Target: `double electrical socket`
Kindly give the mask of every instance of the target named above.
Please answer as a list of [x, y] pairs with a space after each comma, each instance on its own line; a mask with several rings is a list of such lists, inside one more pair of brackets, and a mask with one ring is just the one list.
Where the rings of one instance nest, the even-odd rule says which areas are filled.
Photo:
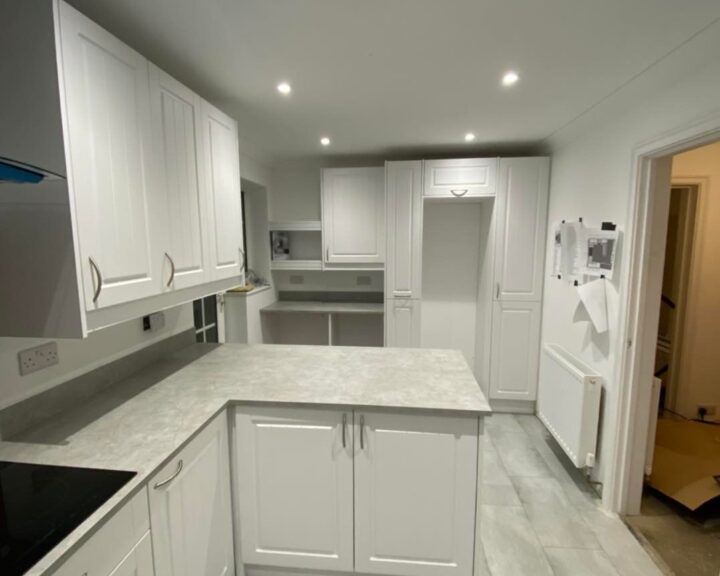
[[19, 352], [18, 355], [20, 374], [23, 375], [29, 374], [59, 363], [59, 358], [57, 348], [57, 343], [53, 341], [31, 348]]

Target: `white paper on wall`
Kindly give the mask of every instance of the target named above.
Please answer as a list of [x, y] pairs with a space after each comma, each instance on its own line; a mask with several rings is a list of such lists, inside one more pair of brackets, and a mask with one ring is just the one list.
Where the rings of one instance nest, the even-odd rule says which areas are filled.
[[582, 272], [587, 275], [594, 276], [604, 276], [609, 279], [612, 279], [618, 236], [618, 231], [613, 231], [593, 229], [587, 229], [585, 232], [585, 238], [584, 242], [585, 247], [586, 261]]
[[553, 257], [552, 276], [557, 277], [562, 274], [562, 235], [561, 224], [558, 223], [553, 226]]
[[585, 234], [583, 222], [566, 223], [561, 224], [560, 229], [561, 253], [562, 251], [561, 266], [562, 274], [570, 279], [578, 278], [583, 272], [585, 265], [585, 249], [584, 242]]
[[580, 299], [589, 315], [595, 329], [599, 333], [605, 333], [608, 329], [607, 297], [606, 294], [606, 281], [603, 279], [597, 279], [578, 286], [577, 288]]

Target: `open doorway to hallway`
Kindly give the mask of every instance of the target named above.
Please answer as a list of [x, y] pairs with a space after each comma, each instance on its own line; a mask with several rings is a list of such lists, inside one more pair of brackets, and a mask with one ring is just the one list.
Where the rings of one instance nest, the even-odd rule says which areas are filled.
[[[672, 187], [661, 192], [668, 196], [657, 203], [664, 208], [655, 212], [653, 243], [664, 243], [664, 258], [655, 258], [655, 269], [650, 272], [661, 285], [647, 306], [657, 306], [656, 315], [648, 315], [647, 322], [658, 325], [654, 357], [653, 415], [649, 425], [644, 486], [640, 514], [627, 517], [627, 521], [657, 553], [677, 576], [716, 576], [720, 570], [720, 195], [720, 141], [675, 155], [672, 159]], [[641, 376], [649, 381], [651, 373]]]

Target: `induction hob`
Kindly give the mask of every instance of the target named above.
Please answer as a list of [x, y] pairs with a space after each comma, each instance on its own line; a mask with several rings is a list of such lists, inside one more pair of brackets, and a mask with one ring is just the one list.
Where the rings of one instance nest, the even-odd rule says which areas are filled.
[[132, 478], [136, 473], [130, 472], [19, 463], [0, 461], [0, 573], [4, 576], [21, 576]]

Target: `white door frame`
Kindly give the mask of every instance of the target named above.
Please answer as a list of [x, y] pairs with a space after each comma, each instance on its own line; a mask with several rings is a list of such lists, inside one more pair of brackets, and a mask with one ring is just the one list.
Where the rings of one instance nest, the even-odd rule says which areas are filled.
[[628, 256], [627, 273], [621, 283], [621, 294], [627, 295], [620, 303], [615, 378], [617, 389], [614, 411], [616, 422], [609, 422], [610, 429], [614, 431], [612, 458], [603, 496], [603, 503], [606, 508], [619, 513], [634, 514], [639, 512], [642, 492], [647, 432], [650, 404], [640, 401], [640, 369], [646, 347], [651, 340], [654, 349], [657, 334], [651, 334], [644, 322], [644, 300], [649, 288], [650, 250], [653, 213], [656, 208], [653, 192], [659, 186], [670, 186], [670, 182], [656, 182], [655, 174], [666, 167], [668, 157], [690, 149], [720, 140], [720, 115], [713, 115], [700, 122], [668, 132], [635, 148], [632, 155], [631, 195], [629, 201], [625, 246]]

